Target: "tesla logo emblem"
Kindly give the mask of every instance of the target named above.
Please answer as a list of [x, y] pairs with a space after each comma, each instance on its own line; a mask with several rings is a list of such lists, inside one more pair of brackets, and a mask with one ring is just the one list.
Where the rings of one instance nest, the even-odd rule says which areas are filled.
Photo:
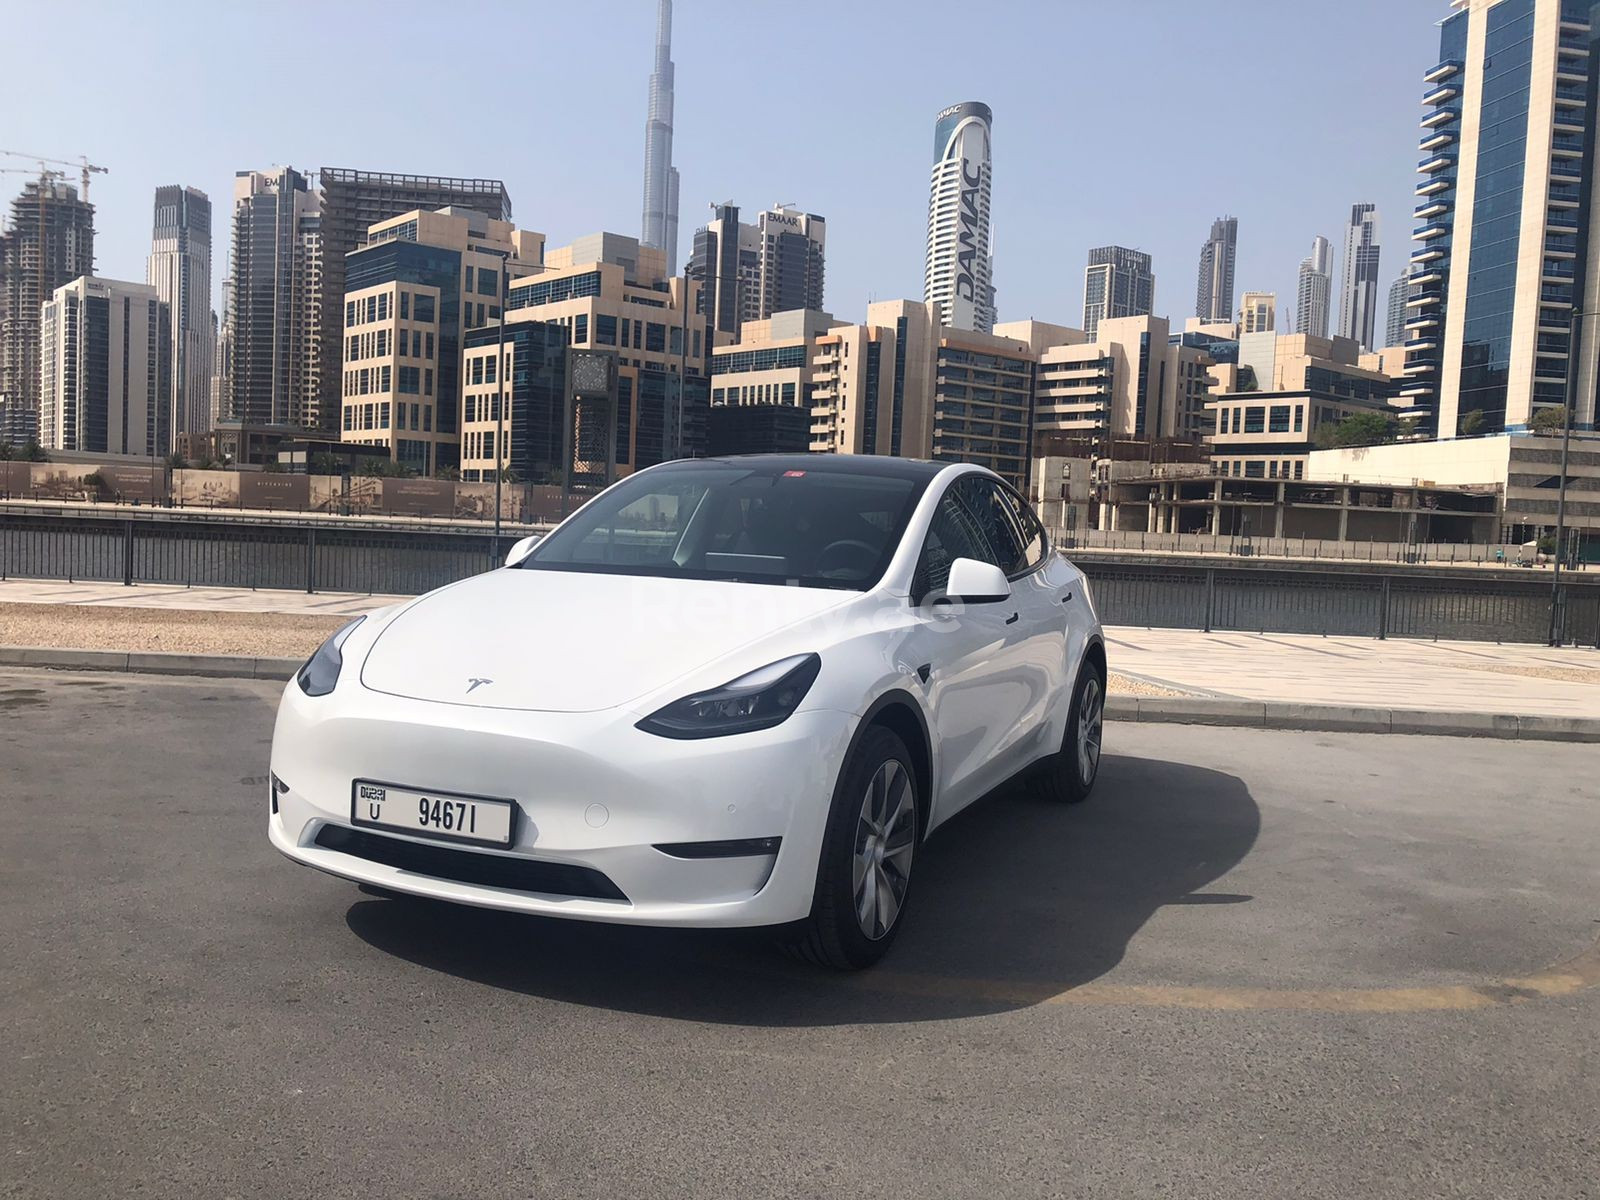
[[494, 680], [487, 678], [473, 677], [468, 680], [467, 694], [471, 694], [474, 690], [480, 686], [492, 684]]

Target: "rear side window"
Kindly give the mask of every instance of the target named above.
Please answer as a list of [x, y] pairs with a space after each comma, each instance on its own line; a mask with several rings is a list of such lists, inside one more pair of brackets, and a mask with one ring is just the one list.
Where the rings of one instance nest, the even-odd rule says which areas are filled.
[[1006, 501], [1021, 534], [1023, 570], [1031, 571], [1041, 565], [1048, 548], [1048, 544], [1042, 525], [1028, 503], [1012, 489], [1004, 488], [1001, 493]]

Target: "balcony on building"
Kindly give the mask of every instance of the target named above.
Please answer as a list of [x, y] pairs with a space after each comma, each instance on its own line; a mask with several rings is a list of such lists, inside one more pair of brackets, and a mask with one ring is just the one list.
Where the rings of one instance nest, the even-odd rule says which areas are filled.
[[1413, 230], [1413, 241], [1426, 242], [1436, 238], [1447, 236], [1451, 231], [1451, 222], [1436, 220]]
[[1574, 262], [1569, 259], [1545, 259], [1543, 264], [1542, 271], [1543, 278], [1553, 280], [1572, 280], [1575, 276]]
[[1447, 128], [1438, 130], [1430, 136], [1424, 138], [1419, 142], [1418, 149], [1424, 151], [1435, 151], [1456, 141], [1457, 137], [1454, 131]]
[[1570, 32], [1563, 30], [1559, 37], [1559, 48], [1562, 53], [1568, 53], [1587, 57], [1590, 52], [1590, 37], [1588, 33]]
[[1455, 82], [1449, 82], [1441, 85], [1425, 94], [1421, 101], [1424, 106], [1434, 106], [1446, 104], [1460, 95], [1460, 89]]
[[1432, 178], [1419, 185], [1415, 190], [1414, 194], [1420, 197], [1432, 196], [1450, 190], [1454, 185], [1453, 179], [1445, 178]]
[[1579, 225], [1575, 211], [1564, 209], [1560, 209], [1547, 216], [1546, 223], [1547, 229], [1577, 232]]
[[1555, 100], [1558, 107], [1557, 119], [1561, 120], [1564, 115], [1560, 110], [1563, 106], [1584, 106], [1587, 96], [1587, 90], [1583, 84], [1570, 82], [1558, 82], [1555, 88]]
[[1560, 233], [1551, 233], [1546, 235], [1545, 244], [1545, 254], [1567, 258], [1575, 257], [1577, 248], [1577, 240], [1575, 235]]
[[[1418, 337], [1407, 339], [1403, 344], [1406, 351], [1408, 363], [1415, 361], [1421, 361], [1420, 355], [1424, 352], [1436, 351], [1439, 346], [1438, 337], [1431, 335], [1424, 335]], [[1420, 356], [1414, 360], [1413, 355]]]
[[1587, 77], [1587, 52], [1580, 56], [1564, 49], [1558, 57], [1556, 69], [1556, 78], [1559, 83], [1563, 81], [1584, 81]]
[[1553, 180], [1558, 178], [1563, 179], [1580, 180], [1582, 175], [1581, 164], [1577, 161], [1565, 158], [1556, 158], [1552, 160], [1550, 171]]
[[1447, 154], [1434, 154], [1419, 160], [1416, 169], [1418, 173], [1433, 174], [1453, 168], [1456, 164], [1455, 156]]
[[1406, 306], [1409, 310], [1434, 306], [1440, 303], [1443, 297], [1441, 288], [1426, 287], [1406, 299]]
[[1431, 246], [1412, 252], [1409, 262], [1414, 266], [1435, 261], [1444, 258], [1446, 253], [1445, 249], [1440, 246]]
[[1413, 218], [1423, 220], [1449, 212], [1453, 206], [1443, 199], [1431, 198], [1424, 203], [1416, 207], [1413, 212]]
[[1558, 155], [1577, 157], [1581, 157], [1584, 151], [1584, 138], [1580, 135], [1556, 133], [1552, 139], [1552, 151]]
[[1437, 328], [1441, 323], [1437, 315], [1424, 313], [1410, 316], [1406, 318], [1403, 328], [1409, 333], [1431, 328]]
[[1421, 120], [1420, 127], [1426, 129], [1431, 129], [1447, 125], [1460, 119], [1461, 115], [1461, 107], [1452, 105], [1441, 107], [1430, 113]]
[[1437, 83], [1456, 75], [1463, 70], [1463, 61], [1451, 59], [1442, 61], [1431, 68], [1424, 74], [1423, 78], [1425, 83]]
[[1445, 273], [1441, 266], [1424, 267], [1412, 273], [1408, 281], [1415, 286], [1427, 286], [1431, 284], [1441, 283], [1445, 277]]

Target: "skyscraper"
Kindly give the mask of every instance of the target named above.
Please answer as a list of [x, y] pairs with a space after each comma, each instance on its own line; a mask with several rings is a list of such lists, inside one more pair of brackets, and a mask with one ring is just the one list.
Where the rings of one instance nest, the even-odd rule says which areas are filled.
[[6, 399], [8, 440], [23, 442], [37, 433], [40, 380], [40, 309], [62, 285], [93, 272], [94, 249], [93, 206], [80, 199], [77, 188], [50, 175], [24, 185], [22, 193], [11, 202], [10, 231], [3, 238], [0, 268], [4, 294], [0, 298], [0, 398]]
[[[1590, 5], [1559, 0], [1458, 0], [1440, 27], [1440, 62], [1426, 72], [1413, 252], [1410, 263], [1404, 398], [1435, 411], [1438, 436], [1524, 428], [1540, 408], [1565, 403], [1572, 311], [1600, 309], [1600, 278], [1582, 248], [1598, 246], [1592, 165], [1585, 149], [1593, 140]], [[1581, 324], [1574, 426], [1593, 428], [1595, 421], [1595, 320]]]
[[1357, 341], [1364, 350], [1372, 349], [1377, 308], [1380, 250], [1378, 239], [1378, 216], [1375, 205], [1368, 203], [1353, 204], [1346, 233], [1337, 334]]
[[1406, 305], [1407, 301], [1415, 289], [1410, 283], [1407, 275], [1404, 271], [1388, 288], [1384, 348], [1399, 346], [1405, 341]]
[[1311, 254], [1301, 261], [1298, 278], [1295, 332], [1320, 337], [1328, 335], [1331, 288], [1331, 243], [1325, 237], [1317, 236], [1314, 240]]
[[1239, 316], [1240, 334], [1270, 332], [1275, 330], [1277, 298], [1275, 293], [1262, 291], [1246, 291], [1242, 298]]
[[51, 449], [149, 456], [166, 455], [172, 449], [171, 410], [171, 335], [168, 305], [151, 285], [84, 276], [58, 288], [41, 310], [40, 444]]
[[315, 258], [319, 256], [318, 199], [301, 173], [287, 166], [267, 172], [243, 171], [236, 175], [234, 196], [231, 307], [227, 323], [232, 332], [232, 365], [229, 396], [225, 397], [228, 418], [254, 424], [301, 424], [305, 415], [314, 411], [317, 298], [314, 293]]
[[672, 163], [674, 91], [674, 64], [671, 57], [672, 0], [658, 0], [654, 69], [650, 77], [645, 138], [645, 160], [641, 244], [666, 251], [667, 274], [675, 276], [677, 269], [679, 175]]
[[984, 103], [971, 101], [950, 106], [937, 114], [930, 187], [924, 297], [941, 325], [989, 333], [995, 321], [990, 222], [992, 110]]
[[1237, 236], [1237, 217], [1225, 216], [1213, 221], [1210, 233], [1200, 252], [1196, 299], [1196, 314], [1202, 321], [1224, 323], [1233, 321], [1234, 277]]
[[312, 416], [306, 421], [330, 432], [339, 420], [343, 359], [342, 300], [345, 289], [346, 256], [364, 243], [369, 226], [417, 209], [430, 210], [454, 206], [475, 210], [495, 219], [512, 220], [512, 205], [503, 181], [493, 179], [440, 177], [325, 167], [319, 171], [320, 201], [319, 284], [314, 294], [318, 302], [315, 347], [316, 383], [310, 398]]
[[826, 222], [823, 217], [778, 205], [760, 214], [755, 225], [740, 223], [738, 207], [732, 204], [714, 205], [715, 218], [696, 232], [687, 274], [702, 283], [702, 296], [713, 331], [736, 341], [743, 323], [764, 320], [779, 312], [823, 309]]
[[1101, 319], [1148, 315], [1152, 312], [1155, 284], [1150, 255], [1119, 246], [1106, 246], [1090, 250], [1085, 275], [1083, 329], [1089, 342], [1095, 339]]
[[172, 336], [168, 426], [174, 438], [179, 434], [207, 432], [211, 427], [211, 378], [213, 367], [211, 305], [211, 205], [205, 193], [191, 187], [171, 185], [155, 189], [152, 249], [147, 261], [146, 281], [168, 307]]

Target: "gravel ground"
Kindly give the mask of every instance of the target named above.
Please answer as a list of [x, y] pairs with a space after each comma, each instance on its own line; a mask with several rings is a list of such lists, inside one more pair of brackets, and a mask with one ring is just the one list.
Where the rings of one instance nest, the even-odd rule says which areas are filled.
[[305, 657], [348, 618], [266, 613], [224, 613], [192, 610], [64, 605], [0, 603], [0, 645], [238, 655], [257, 657]]
[[[293, 658], [306, 657], [347, 618], [284, 614], [223, 612], [129, 607], [0, 603], [0, 645], [138, 651], [162, 651]], [[1152, 696], [1181, 696], [1189, 693], [1113, 674], [1107, 683], [1110, 693]]]

